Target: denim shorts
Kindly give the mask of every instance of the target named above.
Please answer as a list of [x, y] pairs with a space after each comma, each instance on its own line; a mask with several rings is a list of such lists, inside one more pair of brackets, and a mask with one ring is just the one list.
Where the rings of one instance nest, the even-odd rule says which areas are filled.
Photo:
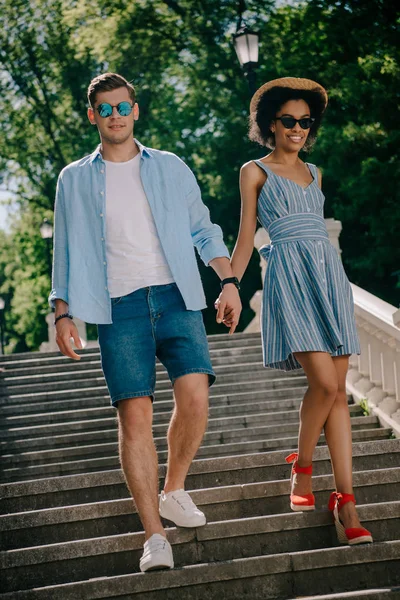
[[207, 339], [201, 311], [188, 311], [176, 283], [171, 284], [154, 286], [139, 289], [126, 296], [111, 299], [112, 307], [112, 324], [98, 325], [99, 340], [102, 366], [112, 403], [115, 408], [120, 400], [135, 397], [150, 396], [153, 400], [156, 381], [156, 356], [166, 368], [172, 384], [181, 376], [192, 373], [204, 373], [209, 375], [209, 386], [215, 382], [215, 376], [211, 363]]

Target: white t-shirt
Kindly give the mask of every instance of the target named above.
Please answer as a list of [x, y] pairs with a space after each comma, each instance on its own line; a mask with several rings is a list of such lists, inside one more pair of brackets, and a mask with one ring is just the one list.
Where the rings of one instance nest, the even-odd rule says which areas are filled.
[[140, 153], [125, 163], [105, 161], [106, 167], [106, 240], [108, 288], [111, 297], [123, 296], [143, 287], [172, 283], [174, 280], [162, 249], [150, 207], [141, 182], [140, 173]]

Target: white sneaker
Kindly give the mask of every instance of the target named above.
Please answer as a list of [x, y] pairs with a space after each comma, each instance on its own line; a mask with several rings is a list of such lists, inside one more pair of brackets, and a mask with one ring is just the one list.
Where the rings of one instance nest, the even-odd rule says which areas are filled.
[[187, 492], [183, 489], [179, 489], [165, 494], [164, 490], [161, 492], [159, 510], [161, 516], [173, 522], [178, 526], [183, 527], [198, 527], [206, 525], [206, 516], [197, 507], [192, 500]]
[[140, 571], [145, 572], [151, 570], [173, 568], [174, 564], [171, 545], [165, 537], [160, 534], [154, 534], [144, 543], [144, 552], [140, 560]]

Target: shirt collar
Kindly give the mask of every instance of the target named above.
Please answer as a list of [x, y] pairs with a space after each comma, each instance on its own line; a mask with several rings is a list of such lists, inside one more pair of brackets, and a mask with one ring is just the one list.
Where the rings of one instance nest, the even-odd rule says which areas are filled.
[[[146, 147], [142, 144], [135, 138], [134, 139], [134, 140], [138, 147], [142, 158], [146, 156], [151, 157], [153, 156], [151, 149]], [[92, 163], [98, 158], [102, 159], [102, 156], [100, 151], [101, 145], [102, 144], [99, 144], [94, 151], [90, 156], [90, 158], [89, 162]]]

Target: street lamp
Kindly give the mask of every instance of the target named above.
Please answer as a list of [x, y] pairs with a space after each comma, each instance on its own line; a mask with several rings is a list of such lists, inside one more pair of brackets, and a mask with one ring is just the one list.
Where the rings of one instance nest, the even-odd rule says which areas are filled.
[[4, 355], [4, 345], [5, 347], [4, 340], [4, 314], [3, 316], [5, 305], [5, 301], [1, 296], [0, 298], [0, 341], [1, 355]]
[[42, 238], [46, 240], [47, 256], [48, 270], [51, 280], [52, 272], [51, 248], [51, 242], [53, 234], [53, 226], [46, 217], [42, 223], [40, 227], [40, 233]]
[[246, 9], [246, 5], [244, 0], [240, 0], [238, 9], [239, 17], [236, 33], [232, 35], [234, 47], [240, 64], [247, 78], [251, 95], [255, 94], [256, 88], [256, 78], [255, 69], [258, 64], [258, 52], [259, 34], [249, 29], [243, 20], [242, 14]]

